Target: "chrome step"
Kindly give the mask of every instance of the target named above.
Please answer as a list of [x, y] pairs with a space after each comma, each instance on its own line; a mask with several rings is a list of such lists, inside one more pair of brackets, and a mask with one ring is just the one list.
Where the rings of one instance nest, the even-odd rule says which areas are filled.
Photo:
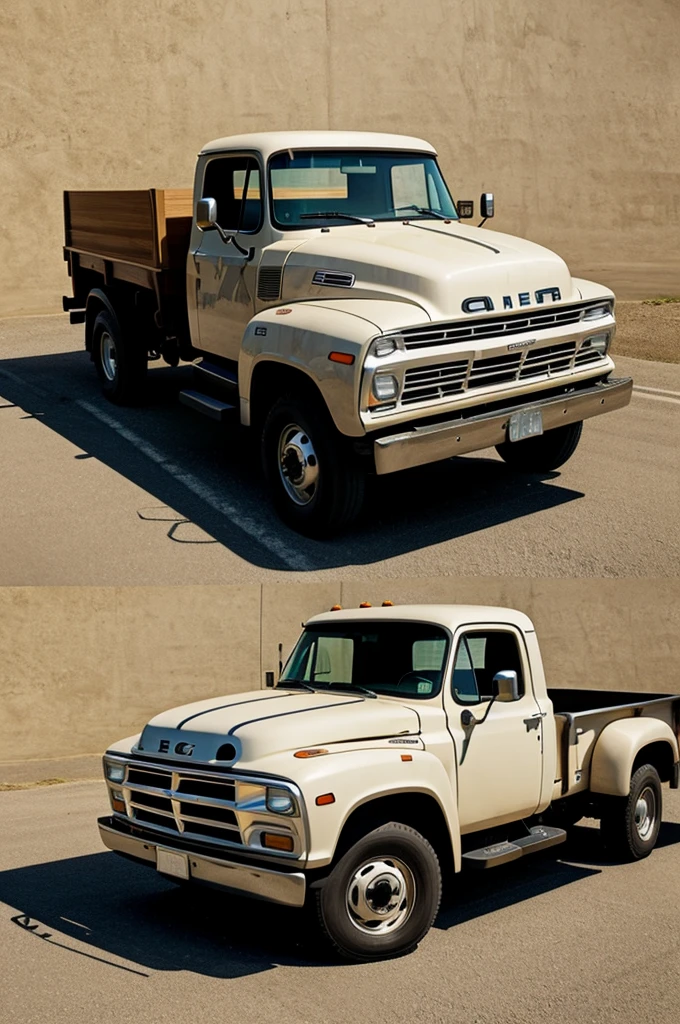
[[235, 410], [235, 406], [199, 392], [191, 390], [184, 390], [179, 393], [179, 398], [180, 402], [197, 411], [213, 419], [220, 421], [224, 419], [229, 412]]
[[499, 866], [524, 856], [564, 842], [567, 837], [566, 831], [558, 828], [540, 825], [530, 828], [528, 834], [520, 838], [495, 844], [469, 851], [462, 856], [463, 867], [483, 869]]

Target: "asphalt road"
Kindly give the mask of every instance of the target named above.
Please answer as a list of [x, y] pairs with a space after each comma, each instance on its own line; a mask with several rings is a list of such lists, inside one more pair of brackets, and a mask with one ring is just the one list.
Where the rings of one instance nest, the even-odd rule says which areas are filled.
[[326, 543], [304, 539], [282, 525], [269, 507], [260, 474], [258, 452], [236, 423], [218, 425], [177, 404], [176, 393], [187, 381], [187, 369], [153, 368], [148, 406], [140, 409], [115, 408], [101, 396], [94, 371], [82, 348], [82, 327], [71, 327], [64, 315], [0, 321], [0, 518], [4, 540], [0, 552], [0, 585], [234, 583], [290, 578], [292, 572], [320, 578], [418, 577], [443, 574], [499, 576], [676, 576], [680, 570], [680, 532], [677, 527], [680, 492], [680, 366], [619, 358], [618, 371], [633, 374], [637, 385], [631, 407], [587, 422], [578, 452], [561, 471], [543, 476], [517, 477], [490, 451], [372, 481], [363, 519], [346, 536]]
[[116, 1022], [213, 1021], [274, 1024], [382, 1024], [424, 1020], [431, 1024], [513, 1024], [593, 1022], [600, 1024], [670, 1024], [678, 1019], [677, 971], [680, 954], [680, 794], [666, 790], [664, 820], [658, 848], [648, 860], [630, 865], [608, 864], [600, 849], [598, 829], [577, 825], [567, 846], [482, 874], [466, 877], [415, 954], [397, 960], [367, 965], [346, 965], [325, 956], [301, 913], [211, 892], [186, 892], [101, 848], [95, 826], [96, 815], [106, 812], [103, 782], [83, 782], [45, 789], [0, 793], [3, 833], [0, 849], [0, 955], [3, 967], [0, 1000], [0, 1024], [70, 1024], [74, 1021]]

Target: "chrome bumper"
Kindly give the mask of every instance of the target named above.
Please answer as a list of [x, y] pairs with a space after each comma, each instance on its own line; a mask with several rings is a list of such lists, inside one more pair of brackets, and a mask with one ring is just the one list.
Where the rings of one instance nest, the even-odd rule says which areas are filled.
[[373, 443], [376, 472], [381, 475], [495, 446], [506, 440], [508, 421], [512, 413], [526, 409], [538, 409], [542, 410], [544, 431], [575, 422], [624, 407], [630, 402], [633, 384], [632, 377], [607, 381], [567, 395], [531, 401], [505, 409], [453, 421], [424, 426], [416, 426], [408, 430], [379, 438]]
[[[210, 883], [231, 891], [294, 907], [302, 907], [305, 901], [306, 885], [305, 875], [301, 872], [280, 872], [268, 868], [224, 860], [201, 854], [188, 852], [190, 879]], [[157, 848], [173, 849], [172, 844], [134, 837], [119, 831], [105, 823], [110, 819], [100, 819], [98, 823], [100, 836], [105, 846], [109, 849], [155, 866], [157, 858]]]

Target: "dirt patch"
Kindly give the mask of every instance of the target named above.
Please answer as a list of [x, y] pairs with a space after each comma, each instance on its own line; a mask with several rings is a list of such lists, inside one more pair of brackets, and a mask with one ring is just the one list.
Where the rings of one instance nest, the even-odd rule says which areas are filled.
[[9, 791], [22, 790], [44, 786], [51, 786], [66, 783], [68, 780], [60, 778], [50, 778], [32, 782], [10, 783], [0, 782], [0, 792], [5, 792]]
[[622, 355], [642, 359], [680, 364], [680, 298], [669, 298], [638, 301], [619, 301], [616, 305], [617, 330], [612, 347], [612, 356]]

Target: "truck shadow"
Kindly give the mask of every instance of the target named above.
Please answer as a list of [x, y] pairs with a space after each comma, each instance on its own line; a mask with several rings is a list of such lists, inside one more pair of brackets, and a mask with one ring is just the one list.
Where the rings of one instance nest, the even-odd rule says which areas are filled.
[[193, 523], [208, 535], [201, 543], [218, 543], [261, 568], [289, 571], [314, 571], [377, 561], [483, 531], [494, 525], [527, 517], [583, 497], [582, 493], [557, 484], [558, 473], [517, 477], [498, 459], [463, 457], [370, 481], [364, 516], [348, 534], [325, 543], [301, 537], [281, 523], [269, 505], [261, 475], [257, 447], [237, 422], [216, 424], [179, 405], [176, 393], [189, 384], [188, 368], [155, 367], [150, 375], [149, 402], [145, 408], [118, 408], [101, 396], [93, 368], [82, 351], [57, 354], [0, 361], [0, 392], [7, 408], [17, 407], [84, 451], [73, 458], [93, 457], [153, 496], [159, 507], [138, 509], [139, 517], [159, 523], [171, 541], [191, 543], [192, 532], [182, 530], [182, 523]]

